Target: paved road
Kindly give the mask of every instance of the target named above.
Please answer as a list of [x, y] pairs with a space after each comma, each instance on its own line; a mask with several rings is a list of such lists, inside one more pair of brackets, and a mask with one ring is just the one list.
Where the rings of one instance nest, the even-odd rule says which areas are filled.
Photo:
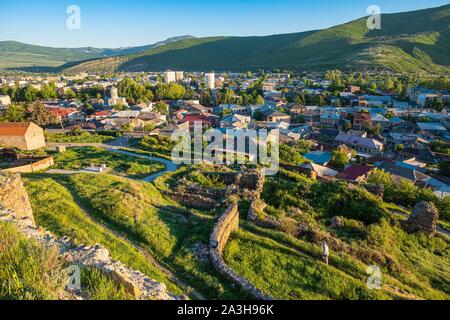
[[48, 147], [65, 146], [68, 148], [81, 147], [94, 147], [106, 149], [108, 151], [133, 157], [137, 157], [147, 159], [152, 161], [159, 162], [164, 164], [166, 168], [165, 170], [151, 175], [140, 180], [148, 182], [153, 182], [157, 178], [163, 175], [168, 172], [172, 172], [176, 171], [178, 167], [172, 161], [162, 158], [150, 156], [145, 155], [129, 151], [121, 150], [121, 148], [128, 147], [128, 137], [120, 137], [107, 144], [101, 143], [56, 143], [52, 142], [47, 144]]
[[148, 182], [152, 182], [157, 178], [163, 175], [168, 172], [174, 172], [176, 171], [178, 167], [171, 161], [166, 159], [150, 156], [145, 155], [128, 151], [121, 150], [119, 149], [107, 148], [108, 151], [133, 157], [137, 157], [142, 158], [153, 161], [159, 162], [164, 164], [166, 168], [165, 170], [151, 175], [140, 180], [142, 180]]

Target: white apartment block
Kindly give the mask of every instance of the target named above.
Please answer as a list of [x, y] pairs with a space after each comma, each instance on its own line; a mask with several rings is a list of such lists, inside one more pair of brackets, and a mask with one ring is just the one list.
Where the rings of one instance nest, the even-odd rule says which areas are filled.
[[211, 89], [215, 89], [215, 73], [213, 72], [211, 73], [206, 73], [205, 76], [205, 81], [207, 88]]

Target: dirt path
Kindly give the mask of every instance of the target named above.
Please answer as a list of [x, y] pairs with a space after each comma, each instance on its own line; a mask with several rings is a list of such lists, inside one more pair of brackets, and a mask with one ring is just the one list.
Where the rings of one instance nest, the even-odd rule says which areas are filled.
[[79, 207], [82, 212], [94, 223], [98, 224], [117, 237], [132, 246], [142, 254], [146, 258], [148, 262], [154, 266], [164, 274], [174, 283], [187, 292], [187, 294], [192, 295], [196, 298], [200, 300], [206, 300], [206, 298], [200, 293], [182, 281], [174, 274], [169, 270], [157, 262], [155, 258], [143, 247], [139, 244], [131, 240], [123, 234], [113, 229], [108, 225], [102, 221], [93, 217], [81, 201], [76, 193], [69, 186], [68, 189], [72, 196], [74, 201]]

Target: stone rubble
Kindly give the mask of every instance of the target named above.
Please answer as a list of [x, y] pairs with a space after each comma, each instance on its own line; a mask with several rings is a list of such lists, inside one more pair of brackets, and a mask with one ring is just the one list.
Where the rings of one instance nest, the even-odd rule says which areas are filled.
[[415, 205], [414, 209], [407, 221], [402, 222], [403, 229], [409, 233], [411, 233], [419, 231], [424, 233], [429, 236], [435, 235], [439, 219], [439, 214], [437, 209], [433, 203], [429, 203], [424, 201], [421, 201]]

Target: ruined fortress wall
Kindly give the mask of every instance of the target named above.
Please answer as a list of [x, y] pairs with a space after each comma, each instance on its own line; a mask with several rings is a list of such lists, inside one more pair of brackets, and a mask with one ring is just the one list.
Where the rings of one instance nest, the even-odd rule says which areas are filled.
[[224, 214], [220, 217], [213, 230], [210, 241], [211, 246], [216, 247], [221, 256], [228, 241], [231, 234], [239, 229], [239, 214], [238, 207], [235, 203], [226, 210]]
[[28, 195], [22, 182], [20, 174], [0, 174], [0, 205], [1, 207], [9, 209], [13, 211], [18, 219], [27, 218], [34, 224], [34, 218], [33, 213], [29, 199]]
[[3, 172], [14, 173], [31, 173], [49, 168], [50, 166], [54, 165], [54, 161], [53, 157], [47, 157], [47, 156], [35, 162], [21, 166], [10, 168], [3, 170]]
[[225, 262], [222, 256], [223, 251], [232, 233], [238, 230], [239, 224], [239, 213], [237, 204], [232, 204], [219, 219], [214, 228], [210, 240], [210, 252], [211, 260], [216, 269], [229, 280], [233, 282], [239, 286], [255, 299], [262, 300], [273, 300], [273, 298], [264, 294], [261, 290], [256, 287], [249, 281], [245, 278], [236, 274]]

